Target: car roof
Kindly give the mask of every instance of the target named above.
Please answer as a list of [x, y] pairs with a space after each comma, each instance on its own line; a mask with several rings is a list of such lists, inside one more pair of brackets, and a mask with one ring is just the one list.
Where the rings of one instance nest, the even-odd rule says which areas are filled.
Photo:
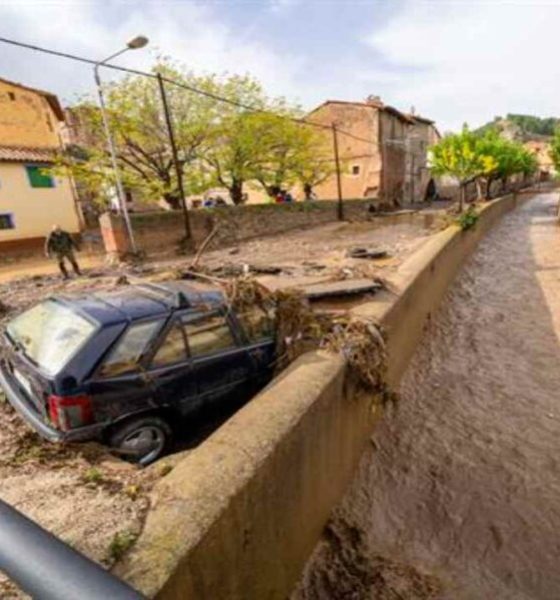
[[225, 298], [223, 292], [218, 288], [196, 282], [167, 282], [165, 283], [150, 283], [126, 286], [115, 292], [99, 292], [94, 294], [75, 296], [57, 296], [56, 299], [102, 324], [109, 324], [167, 315], [171, 312], [178, 309], [188, 309], [209, 310], [225, 305]]

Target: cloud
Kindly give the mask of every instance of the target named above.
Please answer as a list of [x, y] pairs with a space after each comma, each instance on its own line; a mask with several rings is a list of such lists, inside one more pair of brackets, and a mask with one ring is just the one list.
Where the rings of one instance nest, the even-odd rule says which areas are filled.
[[[392, 102], [407, 107], [413, 104], [422, 112], [439, 121], [446, 128], [458, 128], [465, 121], [476, 126], [502, 113], [519, 112], [543, 115], [558, 114], [559, 80], [551, 66], [554, 62], [553, 47], [560, 15], [560, 4], [544, 2], [534, 3], [498, 2], [420, 2], [409, 0], [398, 15], [366, 39], [366, 43], [377, 52], [381, 52], [392, 68], [379, 75]], [[399, 73], [399, 65], [403, 72], [399, 82], [391, 82], [389, 74]]]
[[[228, 22], [219, 12], [223, 5], [210, 3], [206, 5], [184, 2], [62, 2], [0, 3], [0, 36], [6, 37], [94, 58], [102, 58], [123, 47], [126, 41], [140, 33], [146, 34], [151, 40], [148, 48], [128, 53], [117, 61], [121, 64], [142, 69], [149, 68], [156, 54], [169, 55], [196, 71], [250, 73], [259, 79], [271, 93], [280, 94], [297, 87], [294, 82], [305, 61], [299, 56], [284, 52], [280, 55], [264, 42], [248, 34], [250, 19], [246, 19], [246, 27], [239, 28]], [[1, 71], [0, 76], [17, 80], [30, 85], [50, 90], [69, 100], [77, 93], [92, 90], [92, 75], [90, 67], [55, 58], [45, 57], [29, 51], [0, 46]]]

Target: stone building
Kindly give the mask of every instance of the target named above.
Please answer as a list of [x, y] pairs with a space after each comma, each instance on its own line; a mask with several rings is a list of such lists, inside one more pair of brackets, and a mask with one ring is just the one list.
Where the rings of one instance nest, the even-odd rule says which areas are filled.
[[556, 176], [556, 170], [550, 154], [551, 147], [550, 138], [539, 140], [530, 140], [524, 143], [525, 148], [534, 153], [538, 162], [541, 180], [547, 180]]
[[[306, 119], [327, 125], [335, 123], [338, 130], [339, 153], [342, 165], [342, 194], [345, 199], [370, 198], [378, 200], [379, 204], [400, 205], [423, 199], [429, 180], [427, 166], [427, 148], [440, 137], [432, 121], [415, 115], [408, 115], [383, 103], [378, 96], [370, 96], [365, 102], [327, 101], [311, 112]], [[337, 195], [337, 177], [332, 176], [314, 189], [319, 199], [335, 199]]]
[[417, 115], [412, 112], [407, 115], [412, 121], [407, 129], [406, 152], [406, 175], [404, 197], [404, 203], [415, 203], [425, 201], [428, 190], [429, 184], [432, 178], [428, 162], [428, 149], [440, 140], [441, 136], [433, 121]]
[[65, 178], [54, 177], [43, 171], [52, 163], [56, 153], [60, 148], [59, 128], [65, 117], [56, 95], [0, 79], [0, 249], [5, 252], [11, 249], [31, 249], [40, 245], [54, 224], [58, 224], [69, 232], [76, 233], [80, 231], [80, 213], [74, 197], [72, 182]]

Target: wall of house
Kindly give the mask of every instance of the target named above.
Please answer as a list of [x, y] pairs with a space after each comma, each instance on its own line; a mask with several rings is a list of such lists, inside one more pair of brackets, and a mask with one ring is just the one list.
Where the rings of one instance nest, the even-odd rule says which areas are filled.
[[398, 205], [403, 203], [406, 175], [406, 164], [407, 148], [406, 135], [408, 125], [390, 112], [380, 111], [380, 131], [382, 155], [382, 178], [381, 193], [385, 202]]
[[[381, 156], [379, 150], [378, 129], [379, 109], [373, 106], [345, 103], [328, 103], [313, 112], [310, 118], [313, 122], [323, 123], [330, 126], [332, 122], [336, 122], [338, 129], [351, 133], [359, 140], [339, 132], [338, 136], [339, 154], [343, 168], [342, 181], [342, 190], [343, 198], [377, 198], [379, 194], [381, 166]], [[336, 198], [338, 194], [336, 177], [332, 176], [320, 185], [316, 186], [315, 191], [319, 199], [329, 199]], [[332, 133], [326, 129], [324, 135], [328, 137], [328, 142], [332, 146]]]
[[431, 178], [431, 174], [428, 165], [428, 159], [427, 151], [429, 147], [437, 142], [438, 135], [434, 126], [428, 123], [421, 121], [416, 121], [414, 124], [409, 126], [406, 160], [406, 179], [404, 193], [403, 203], [420, 202], [424, 200], [428, 184]]
[[58, 122], [45, 97], [40, 94], [0, 81], [0, 145], [7, 146], [18, 146], [44, 148], [51, 147], [58, 147], [59, 143], [57, 134]]
[[0, 214], [13, 214], [15, 229], [0, 229], [0, 250], [3, 242], [12, 242], [17, 241], [43, 237], [51, 230], [53, 224], [58, 224], [69, 232], [77, 233], [80, 229], [78, 217], [69, 181], [65, 178], [55, 178], [55, 186], [51, 188], [31, 188], [24, 163], [8, 163], [0, 162]]

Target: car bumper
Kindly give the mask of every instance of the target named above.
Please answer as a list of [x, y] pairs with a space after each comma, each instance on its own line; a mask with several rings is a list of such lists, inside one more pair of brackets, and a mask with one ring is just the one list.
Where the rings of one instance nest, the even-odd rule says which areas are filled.
[[11, 405], [30, 426], [42, 437], [52, 442], [60, 442], [83, 441], [92, 440], [98, 438], [105, 424], [97, 424], [79, 428], [65, 432], [59, 431], [44, 421], [42, 416], [20, 390], [13, 380], [3, 364], [0, 363], [0, 385]]

